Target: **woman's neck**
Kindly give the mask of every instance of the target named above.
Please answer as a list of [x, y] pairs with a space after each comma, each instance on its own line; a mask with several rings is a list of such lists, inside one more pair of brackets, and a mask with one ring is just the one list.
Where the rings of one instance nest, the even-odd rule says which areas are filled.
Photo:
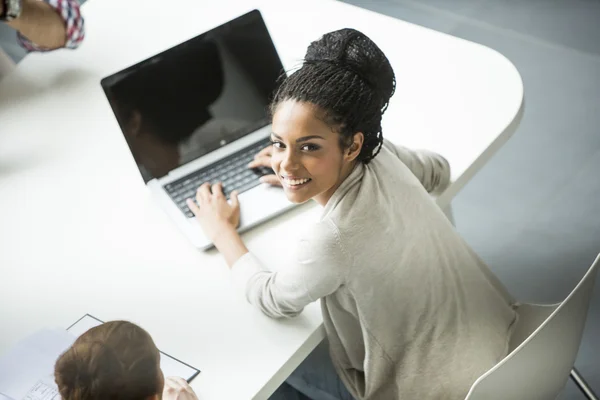
[[327, 191], [320, 194], [314, 197], [313, 200], [323, 207], [325, 207], [328, 202], [333, 195], [337, 190], [353, 171], [359, 161], [354, 161], [346, 165], [342, 166], [340, 171], [339, 178], [336, 184]]

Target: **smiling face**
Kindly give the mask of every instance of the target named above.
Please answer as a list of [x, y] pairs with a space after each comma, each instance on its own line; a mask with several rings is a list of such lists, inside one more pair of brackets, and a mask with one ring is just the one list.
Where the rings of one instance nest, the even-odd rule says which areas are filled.
[[287, 100], [280, 103], [274, 111], [272, 125], [273, 133], [271, 138], [273, 142], [272, 167], [280, 181], [289, 200], [295, 203], [302, 203], [312, 199], [324, 206], [339, 186], [351, 172], [355, 164], [362, 145], [363, 137], [362, 133], [355, 134], [351, 146], [347, 149], [343, 149], [340, 145], [340, 135], [321, 119], [317, 118], [317, 109], [313, 105], [293, 100]]

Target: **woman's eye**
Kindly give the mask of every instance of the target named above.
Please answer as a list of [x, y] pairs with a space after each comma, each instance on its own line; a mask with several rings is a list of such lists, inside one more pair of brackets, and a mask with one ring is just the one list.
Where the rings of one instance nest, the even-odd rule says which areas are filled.
[[301, 147], [301, 149], [304, 151], [315, 151], [320, 149], [320, 147], [316, 145], [312, 144], [306, 144]]
[[283, 143], [276, 141], [271, 141], [271, 145], [272, 143], [273, 147], [278, 148], [284, 148], [284, 147]]

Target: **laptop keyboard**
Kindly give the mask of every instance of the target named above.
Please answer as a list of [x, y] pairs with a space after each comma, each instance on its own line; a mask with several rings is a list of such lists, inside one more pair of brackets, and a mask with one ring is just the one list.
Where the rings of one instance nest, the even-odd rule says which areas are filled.
[[213, 184], [218, 182], [222, 182], [225, 195], [228, 199], [231, 192], [236, 190], [240, 193], [248, 190], [260, 184], [259, 178], [264, 175], [272, 174], [274, 172], [270, 168], [250, 169], [247, 166], [258, 152], [264, 148], [270, 143], [269, 139], [265, 139], [239, 151], [230, 156], [168, 184], [163, 187], [180, 210], [189, 218], [194, 216], [186, 204], [186, 199], [191, 198], [195, 198], [195, 194], [199, 186], [207, 182]]

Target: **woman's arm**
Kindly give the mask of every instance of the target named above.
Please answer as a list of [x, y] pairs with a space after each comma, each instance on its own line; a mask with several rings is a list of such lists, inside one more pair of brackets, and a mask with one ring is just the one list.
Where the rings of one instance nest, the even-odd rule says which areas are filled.
[[331, 222], [325, 221], [314, 226], [304, 240], [301, 240], [296, 250], [296, 256], [294, 262], [284, 266], [278, 271], [268, 271], [253, 254], [248, 253], [243, 256], [233, 265], [232, 270], [234, 280], [240, 288], [244, 290], [248, 301], [259, 308], [266, 315], [273, 318], [287, 318], [294, 317], [301, 313], [305, 306], [338, 290], [346, 281], [347, 272], [350, 268], [349, 259], [341, 249], [337, 229]]
[[[267, 315], [274, 318], [293, 317], [299, 314], [306, 305], [334, 292], [346, 281], [346, 272], [349, 267], [349, 261], [342, 249], [337, 228], [331, 221], [324, 221], [316, 224], [300, 243], [296, 249], [296, 257], [295, 261], [276, 272], [270, 271], [264, 267], [256, 257], [249, 253], [236, 229], [239, 223], [240, 211], [237, 193], [232, 191], [230, 204], [224, 196], [221, 184], [212, 185], [204, 184], [198, 189], [195, 202], [188, 200], [187, 204], [196, 217], [204, 232], [221, 253], [232, 270], [233, 278], [239, 288], [245, 292], [248, 301], [258, 307]], [[294, 251], [294, 242], [287, 247]]]
[[243, 256], [248, 253], [248, 250], [234, 226], [230, 225], [225, 227], [213, 241], [215, 246], [223, 256], [228, 266], [232, 268], [237, 261]]

